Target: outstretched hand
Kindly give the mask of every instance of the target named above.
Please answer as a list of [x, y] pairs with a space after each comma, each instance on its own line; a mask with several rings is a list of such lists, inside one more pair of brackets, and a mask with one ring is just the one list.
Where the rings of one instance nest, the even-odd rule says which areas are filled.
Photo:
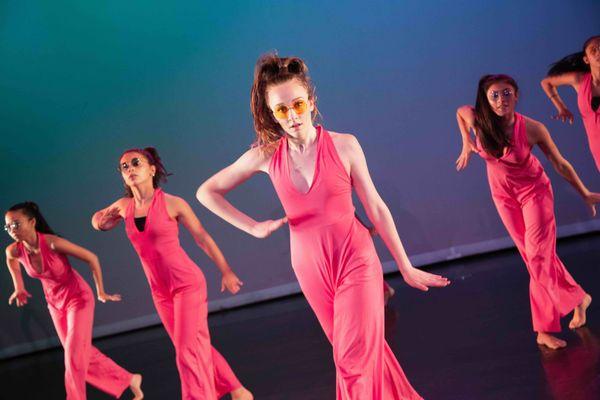
[[410, 286], [417, 289], [424, 291], [428, 291], [430, 287], [444, 287], [450, 284], [450, 281], [446, 278], [439, 275], [433, 274], [412, 267], [408, 271], [402, 272], [403, 277], [406, 283]]
[[567, 122], [568, 121], [572, 126], [574, 119], [574, 117], [570, 110], [566, 108], [562, 108], [558, 113], [558, 114], [552, 116], [551, 118], [555, 120], [559, 120], [563, 122]]
[[287, 222], [287, 217], [285, 217], [275, 220], [268, 220], [259, 222], [253, 227], [252, 231], [252, 235], [258, 238], [265, 238], [278, 229]]
[[16, 301], [16, 303], [17, 307], [21, 307], [27, 304], [29, 298], [33, 297], [26, 290], [22, 290], [20, 291], [14, 291], [9, 298], [8, 303], [9, 305], [13, 305], [11, 304]]
[[221, 292], [224, 292], [226, 288], [230, 293], [235, 294], [240, 291], [241, 287], [243, 283], [232, 271], [223, 274], [221, 285]]
[[597, 213], [596, 208], [596, 204], [600, 203], [600, 193], [590, 192], [584, 199], [593, 217], [595, 217]]
[[100, 302], [105, 303], [108, 301], [111, 301], [116, 302], [121, 301], [121, 295], [119, 294], [115, 294], [99, 293], [97, 297]]
[[461, 153], [455, 162], [457, 171], [461, 171], [467, 167], [469, 160], [472, 154], [478, 152], [475, 143], [471, 140], [467, 141], [469, 142], [463, 144], [463, 147]]

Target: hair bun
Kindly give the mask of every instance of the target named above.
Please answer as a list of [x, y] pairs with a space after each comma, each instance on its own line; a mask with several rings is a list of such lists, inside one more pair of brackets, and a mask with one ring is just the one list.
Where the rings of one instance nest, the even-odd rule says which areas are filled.
[[302, 60], [298, 58], [295, 57], [288, 60], [287, 65], [287, 69], [289, 73], [294, 74], [301, 74], [306, 72], [306, 67]]

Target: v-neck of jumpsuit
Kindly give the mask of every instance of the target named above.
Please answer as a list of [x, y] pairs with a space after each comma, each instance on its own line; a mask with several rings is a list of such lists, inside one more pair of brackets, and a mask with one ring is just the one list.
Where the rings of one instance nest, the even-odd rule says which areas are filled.
[[65, 255], [54, 251], [48, 247], [45, 235], [39, 232], [37, 234], [41, 260], [41, 271], [37, 271], [34, 267], [29, 254], [26, 250], [22, 242], [17, 243], [18, 255], [19, 262], [23, 265], [27, 274], [31, 277], [41, 281], [45, 297], [49, 306], [59, 310], [65, 309], [68, 305], [81, 301], [93, 300], [93, 294], [89, 286], [76, 270], [73, 269]]
[[353, 242], [351, 235], [355, 222], [355, 209], [352, 202], [352, 184], [328, 132], [320, 126], [317, 126], [317, 147], [313, 180], [308, 191], [304, 193], [300, 192], [292, 181], [288, 143], [287, 136], [281, 139], [278, 148], [273, 155], [269, 167], [269, 174], [288, 218], [290, 233], [292, 264], [296, 272], [304, 265], [309, 268], [321, 267], [327, 276], [332, 290], [349, 271], [345, 263], [351, 255], [361, 253], [358, 247], [352, 246]]
[[198, 267], [190, 258], [180, 245], [178, 223], [167, 212], [164, 192], [160, 188], [156, 188], [146, 218], [145, 226], [143, 231], [138, 230], [134, 222], [135, 206], [133, 197], [127, 206], [125, 220], [125, 228], [128, 237], [141, 260], [143, 268], [153, 293], [171, 296], [177, 292], [185, 290], [195, 290], [203, 286], [204, 276]]
[[528, 143], [524, 116], [515, 112], [515, 122], [510, 146], [502, 157], [497, 158], [485, 151], [477, 136], [477, 145], [478, 153], [486, 162], [488, 179], [492, 195], [495, 201], [504, 199], [509, 200], [515, 200], [522, 204], [533, 196], [550, 189], [550, 182], [540, 162], [532, 152], [532, 146]]
[[590, 72], [584, 75], [578, 91], [577, 101], [579, 110], [582, 118], [587, 136], [590, 149], [595, 161], [598, 170], [600, 171], [600, 106], [596, 111], [591, 107], [592, 97], [592, 76]]

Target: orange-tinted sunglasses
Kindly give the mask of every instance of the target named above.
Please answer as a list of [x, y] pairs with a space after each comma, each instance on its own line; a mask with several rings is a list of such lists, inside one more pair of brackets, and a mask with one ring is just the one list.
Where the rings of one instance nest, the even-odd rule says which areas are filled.
[[293, 109], [297, 115], [302, 115], [308, 108], [308, 104], [305, 100], [301, 99], [297, 99], [292, 103], [291, 107], [281, 104], [276, 106], [275, 110], [273, 110], [274, 116], [278, 119], [288, 119], [290, 110]]

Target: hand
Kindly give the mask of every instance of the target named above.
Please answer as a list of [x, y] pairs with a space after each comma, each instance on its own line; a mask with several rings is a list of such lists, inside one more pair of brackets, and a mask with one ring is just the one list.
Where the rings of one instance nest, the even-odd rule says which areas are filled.
[[102, 292], [103, 293], [98, 293], [97, 297], [100, 302], [105, 303], [107, 302], [105, 301], [111, 301], [116, 302], [121, 301], [121, 295], [119, 294], [109, 294]]
[[463, 143], [463, 147], [461, 153], [456, 161], [456, 171], [460, 171], [466, 168], [472, 153], [478, 153], [475, 143], [469, 139], [467, 142]]
[[10, 297], [9, 296], [8, 304], [11, 305], [16, 299], [16, 303], [17, 307], [21, 307], [27, 304], [28, 300], [27, 299], [33, 297], [26, 290], [22, 290], [20, 291], [14, 291]]
[[240, 290], [243, 285], [243, 282], [239, 280], [239, 278], [231, 271], [223, 274], [221, 286], [221, 292], [223, 292], [226, 288], [230, 293], [235, 294]]
[[596, 210], [596, 204], [600, 203], [600, 193], [590, 192], [584, 197], [584, 202], [585, 200], [586, 204], [590, 210], [593, 217], [595, 217], [597, 213]]
[[103, 211], [99, 220], [98, 225], [99, 229], [103, 230], [107, 230], [113, 228], [117, 224], [121, 217], [118, 206], [114, 206]]
[[287, 217], [283, 217], [283, 218], [275, 220], [267, 220], [262, 222], [258, 222], [252, 229], [252, 235], [258, 238], [265, 238], [278, 229], [287, 222]]
[[551, 117], [552, 119], [559, 120], [563, 122], [567, 122], [568, 120], [572, 126], [574, 118], [573, 115], [568, 108], [564, 107], [563, 107], [559, 110], [558, 114]]
[[401, 271], [403, 277], [406, 283], [410, 286], [423, 291], [428, 291], [430, 287], [444, 287], [450, 284], [450, 282], [447, 278], [434, 274], [432, 274], [412, 267], [406, 271]]

